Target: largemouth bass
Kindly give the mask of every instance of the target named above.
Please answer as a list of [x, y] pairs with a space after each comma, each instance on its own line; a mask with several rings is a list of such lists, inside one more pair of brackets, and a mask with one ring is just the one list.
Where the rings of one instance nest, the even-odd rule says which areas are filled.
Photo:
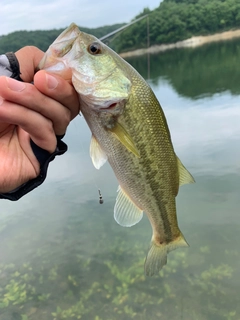
[[61, 75], [66, 79], [70, 79], [79, 95], [81, 111], [91, 130], [92, 136], [90, 147], [90, 153], [94, 166], [98, 169], [108, 160], [114, 172], [119, 183], [118, 193], [114, 210], [114, 218], [120, 225], [128, 227], [133, 226], [141, 220], [144, 212], [147, 216], [151, 224], [153, 232], [150, 248], [145, 261], [145, 274], [150, 276], [158, 273], [161, 268], [167, 263], [167, 253], [179, 247], [184, 247], [188, 246], [178, 226], [175, 201], [180, 185], [194, 182], [193, 178], [182, 164], [174, 151], [166, 119], [162, 109], [152, 90], [139, 73], [118, 55], [94, 36], [81, 32], [76, 25], [72, 24], [50, 46], [38, 67]]

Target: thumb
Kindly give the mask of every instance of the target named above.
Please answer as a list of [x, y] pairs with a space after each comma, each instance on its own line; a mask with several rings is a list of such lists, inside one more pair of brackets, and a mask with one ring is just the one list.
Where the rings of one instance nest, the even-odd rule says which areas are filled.
[[21, 75], [20, 73], [20, 75], [21, 79], [25, 82], [29, 82], [33, 81], [33, 78], [39, 63], [44, 54], [45, 53], [36, 47], [32, 46], [26, 46], [15, 52], [15, 54], [19, 62]]

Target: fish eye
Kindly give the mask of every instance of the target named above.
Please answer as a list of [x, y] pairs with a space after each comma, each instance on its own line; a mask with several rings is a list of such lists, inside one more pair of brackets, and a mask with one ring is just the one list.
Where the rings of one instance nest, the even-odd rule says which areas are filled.
[[93, 55], [100, 54], [102, 50], [101, 49], [101, 45], [97, 42], [93, 42], [93, 43], [89, 45], [88, 50], [89, 53]]

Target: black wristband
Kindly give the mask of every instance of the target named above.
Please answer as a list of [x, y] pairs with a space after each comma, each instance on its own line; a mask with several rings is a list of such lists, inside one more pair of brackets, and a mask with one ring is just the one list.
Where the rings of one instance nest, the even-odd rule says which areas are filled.
[[40, 174], [35, 178], [23, 184], [12, 191], [7, 193], [0, 193], [0, 199], [6, 199], [14, 201], [18, 200], [23, 196], [31, 191], [43, 183], [46, 178], [48, 166], [51, 161], [54, 160], [55, 156], [64, 154], [67, 150], [67, 146], [61, 139], [61, 137], [57, 137], [57, 147], [55, 151], [51, 154], [45, 150], [36, 145], [33, 141], [31, 141], [31, 145], [34, 153], [40, 164]]
[[10, 68], [12, 72], [11, 78], [13, 78], [17, 80], [22, 81], [22, 80], [20, 76], [21, 72], [20, 71], [19, 63], [16, 56], [13, 52], [9, 52], [5, 53], [5, 54], [8, 59], [10, 66]]

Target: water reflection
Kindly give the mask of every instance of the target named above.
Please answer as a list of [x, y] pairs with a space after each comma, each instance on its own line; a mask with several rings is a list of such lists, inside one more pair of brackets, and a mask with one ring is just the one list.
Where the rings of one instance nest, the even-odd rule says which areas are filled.
[[[239, 233], [240, 129], [240, 113], [239, 109], [240, 97], [234, 89], [229, 87], [220, 92], [213, 86], [204, 90], [204, 83], [199, 83], [198, 92], [195, 87], [199, 80], [192, 69], [192, 79], [186, 92], [191, 93], [188, 97], [171, 84], [181, 77], [178, 64], [180, 51], [173, 51], [171, 73], [166, 74], [157, 71], [149, 81], [161, 103], [167, 118], [176, 152], [182, 161], [195, 177], [197, 184], [182, 186], [177, 199], [177, 208], [180, 227], [190, 245], [190, 249], [173, 251], [168, 258], [168, 264], [161, 272], [159, 277], [145, 278], [143, 274], [143, 265], [151, 235], [151, 228], [146, 218], [133, 228], [123, 228], [116, 224], [113, 218], [113, 209], [117, 187], [117, 182], [110, 168], [106, 165], [98, 171], [92, 166], [89, 155], [90, 133], [83, 119], [78, 117], [70, 127], [65, 140], [69, 146], [68, 154], [58, 158], [51, 164], [47, 181], [40, 187], [16, 203], [1, 201], [0, 225], [0, 320], [32, 320], [73, 319], [116, 320], [134, 319], [193, 320], [238, 320], [240, 316], [240, 253], [239, 249], [240, 237]], [[104, 204], [99, 206], [98, 197], [98, 187], [104, 196]], [[164, 69], [168, 70], [169, 58], [165, 55]], [[207, 57], [201, 57], [201, 66], [207, 61]], [[237, 75], [231, 75], [235, 80]], [[174, 74], [177, 78], [170, 78]]]
[[166, 115], [170, 129], [176, 153], [181, 153], [181, 158], [185, 158], [188, 163], [194, 167], [195, 174], [202, 173], [211, 173], [219, 175], [229, 172], [240, 173], [240, 162], [236, 160], [240, 158], [240, 149], [237, 147], [240, 140], [240, 128], [239, 123], [240, 117], [239, 100], [239, 96], [232, 96], [228, 91], [221, 94], [216, 94], [211, 97], [200, 98], [195, 101], [181, 97], [171, 89], [169, 82], [160, 78], [155, 86], [150, 80], [150, 84], [153, 88], [157, 97], [161, 103]]
[[[234, 39], [236, 40], [209, 44], [194, 49], [188, 48], [177, 50], [170, 50], [159, 54], [151, 55], [151, 66], [150, 71], [151, 77], [156, 85], [159, 76], [167, 78], [180, 95], [187, 97], [194, 98], [204, 95], [210, 96], [220, 92], [228, 90], [233, 94], [240, 94], [240, 89], [239, 85], [240, 77], [239, 61], [240, 47], [240, 39]], [[147, 79], [147, 56], [143, 56], [130, 59], [127, 60]]]

